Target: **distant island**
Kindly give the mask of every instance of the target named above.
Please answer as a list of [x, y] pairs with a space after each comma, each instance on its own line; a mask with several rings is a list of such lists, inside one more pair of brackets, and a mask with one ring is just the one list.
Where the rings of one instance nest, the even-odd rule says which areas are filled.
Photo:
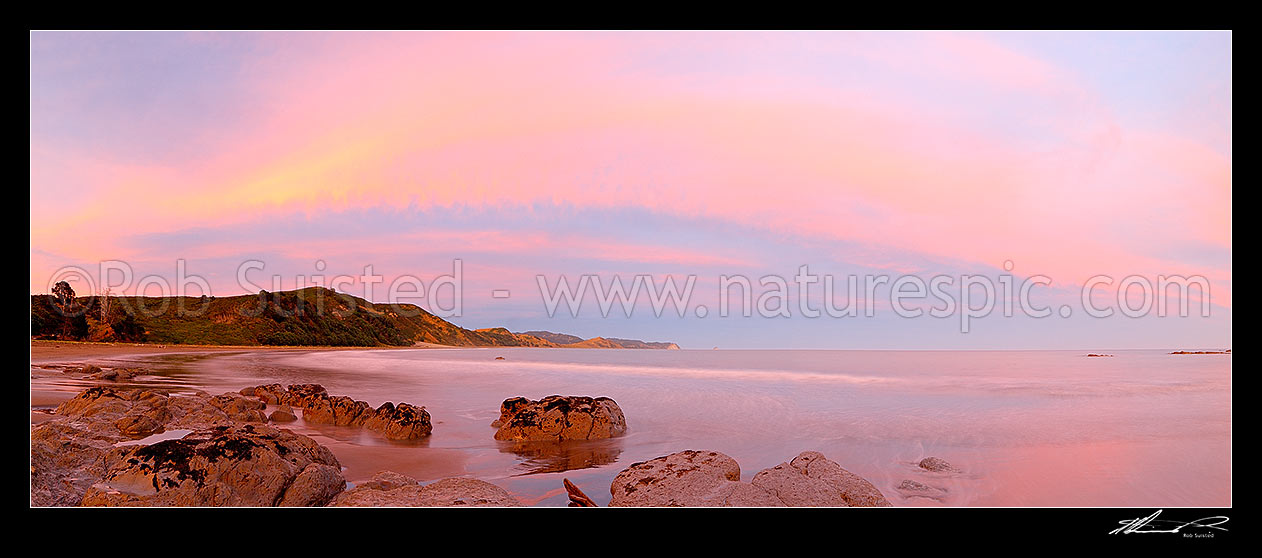
[[413, 346], [426, 344], [473, 347], [542, 347], [581, 348], [680, 349], [675, 343], [597, 337], [586, 339], [572, 335], [542, 331], [515, 333], [501, 327], [472, 330], [459, 327], [413, 304], [378, 304], [327, 288], [318, 287], [226, 297], [74, 296], [73, 290], [59, 286], [52, 295], [31, 295], [31, 335], [33, 339], [201, 345], [338, 346]]

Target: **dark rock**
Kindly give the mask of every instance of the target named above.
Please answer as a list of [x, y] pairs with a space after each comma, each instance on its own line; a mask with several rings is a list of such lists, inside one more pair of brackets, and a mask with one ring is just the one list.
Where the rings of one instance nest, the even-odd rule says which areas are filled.
[[303, 418], [308, 422], [341, 426], [359, 426], [376, 415], [366, 402], [353, 400], [344, 396], [317, 398], [313, 399], [304, 410]]
[[500, 426], [494, 436], [495, 440], [510, 441], [580, 440], [615, 437], [626, 432], [626, 423], [622, 411], [612, 399], [605, 397], [566, 396], [553, 395], [536, 402], [517, 397], [505, 400], [502, 404]]
[[401, 403], [396, 406], [388, 402], [377, 409], [370, 418], [363, 422], [364, 427], [382, 434], [388, 439], [397, 440], [405, 440], [418, 439], [429, 435], [433, 431], [430, 416], [424, 408], [405, 403]]
[[958, 472], [958, 470], [948, 462], [938, 457], [926, 457], [919, 462], [918, 466], [923, 469], [934, 472]]

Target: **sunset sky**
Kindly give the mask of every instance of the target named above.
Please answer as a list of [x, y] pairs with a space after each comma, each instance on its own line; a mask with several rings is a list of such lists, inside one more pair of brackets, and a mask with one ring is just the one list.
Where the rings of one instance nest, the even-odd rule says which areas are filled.
[[[103, 259], [126, 261], [136, 274], [173, 278], [180, 259], [220, 297], [247, 293], [235, 276], [242, 261], [260, 260], [291, 289], [296, 275], [361, 275], [368, 264], [387, 279], [407, 273], [429, 282], [462, 261], [463, 313], [449, 319], [459, 325], [675, 341], [686, 347], [955, 348], [1230, 347], [1232, 302], [1231, 33], [920, 33], [916, 32], [206, 33], [33, 33], [30, 39], [31, 293], [49, 293], [50, 278], [65, 265], [95, 270]], [[719, 275], [792, 277], [802, 264], [819, 274], [997, 275], [1007, 260], [1016, 279], [1045, 274], [1054, 284], [1039, 291], [1043, 304], [1077, 304], [1081, 285], [1090, 276], [1201, 275], [1211, 283], [1212, 317], [985, 318], [969, 333], [958, 332], [958, 320], [924, 317], [816, 318], [600, 316], [593, 312], [547, 318], [535, 276], [697, 276], [697, 303], [713, 304]], [[363, 297], [361, 285], [341, 290]]]

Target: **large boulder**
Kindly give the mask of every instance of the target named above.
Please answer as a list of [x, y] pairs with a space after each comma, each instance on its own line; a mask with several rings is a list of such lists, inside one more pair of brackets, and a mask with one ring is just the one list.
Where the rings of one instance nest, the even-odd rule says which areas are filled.
[[626, 422], [621, 409], [612, 399], [605, 397], [565, 396], [553, 395], [538, 401], [533, 401], [518, 397], [505, 400], [501, 406], [501, 418], [492, 424], [499, 427], [493, 438], [503, 441], [549, 441], [609, 438], [623, 434], [626, 430]]
[[354, 400], [345, 396], [314, 398], [304, 411], [303, 417], [307, 422], [345, 426], [359, 426], [375, 415], [374, 411], [366, 402]]
[[687, 450], [632, 465], [620, 472], [611, 485], [611, 507], [630, 506], [740, 507], [783, 506], [781, 502], [759, 488], [740, 481], [740, 465], [731, 457], [719, 452]]
[[505, 490], [493, 484], [476, 479], [460, 477], [442, 479], [426, 485], [419, 484], [415, 479], [387, 471], [374, 476], [372, 480], [339, 494], [330, 505], [344, 507], [521, 507], [521, 503]]
[[752, 479], [751, 483], [773, 494], [788, 506], [884, 507], [891, 505], [881, 492], [867, 480], [846, 470], [836, 463], [827, 459], [819, 452], [808, 451], [800, 454], [789, 462], [761, 471]]
[[[329, 450], [307, 437], [285, 430], [247, 424], [240, 426], [221, 426], [191, 433], [179, 439], [167, 440], [148, 445], [124, 447], [115, 455], [108, 456], [104, 478], [86, 491], [82, 504], [88, 506], [243, 506], [322, 505], [345, 487], [338, 462]], [[312, 468], [313, 464], [326, 466]]]
[[405, 440], [418, 439], [428, 435], [433, 431], [430, 416], [424, 408], [405, 403], [394, 405], [387, 401], [380, 407], [363, 423], [364, 427], [380, 433], [388, 439], [397, 440]]

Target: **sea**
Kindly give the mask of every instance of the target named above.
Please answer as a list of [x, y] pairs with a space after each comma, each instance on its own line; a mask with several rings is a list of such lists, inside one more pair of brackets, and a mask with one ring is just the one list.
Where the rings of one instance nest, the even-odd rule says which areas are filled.
[[[425, 406], [433, 423], [432, 436], [413, 442], [391, 442], [366, 429], [297, 422], [287, 426], [318, 439], [337, 455], [351, 484], [367, 480], [378, 471], [393, 470], [426, 482], [452, 476], [471, 476], [497, 484], [530, 506], [566, 506], [562, 479], [569, 479], [600, 505], [608, 504], [612, 479], [629, 465], [687, 449], [723, 452], [739, 462], [744, 481], [805, 451], [816, 451], [873, 483], [896, 506], [1011, 507], [1231, 507], [1232, 396], [1230, 354], [1172, 355], [1169, 350], [1114, 350], [1099, 358], [1080, 351], [651, 350], [520, 348], [410, 348], [336, 351], [277, 350], [162, 355], [116, 359], [149, 367], [155, 374], [139, 379], [171, 389], [222, 393], [264, 383], [320, 383], [333, 395], [346, 395], [376, 406], [387, 401]], [[501, 401], [518, 396], [536, 399], [555, 394], [613, 398], [623, 410], [629, 429], [614, 439], [557, 444], [521, 444], [493, 440]], [[930, 472], [917, 465], [929, 455], [949, 461], [956, 472]], [[934, 490], [910, 490], [914, 482]]]

